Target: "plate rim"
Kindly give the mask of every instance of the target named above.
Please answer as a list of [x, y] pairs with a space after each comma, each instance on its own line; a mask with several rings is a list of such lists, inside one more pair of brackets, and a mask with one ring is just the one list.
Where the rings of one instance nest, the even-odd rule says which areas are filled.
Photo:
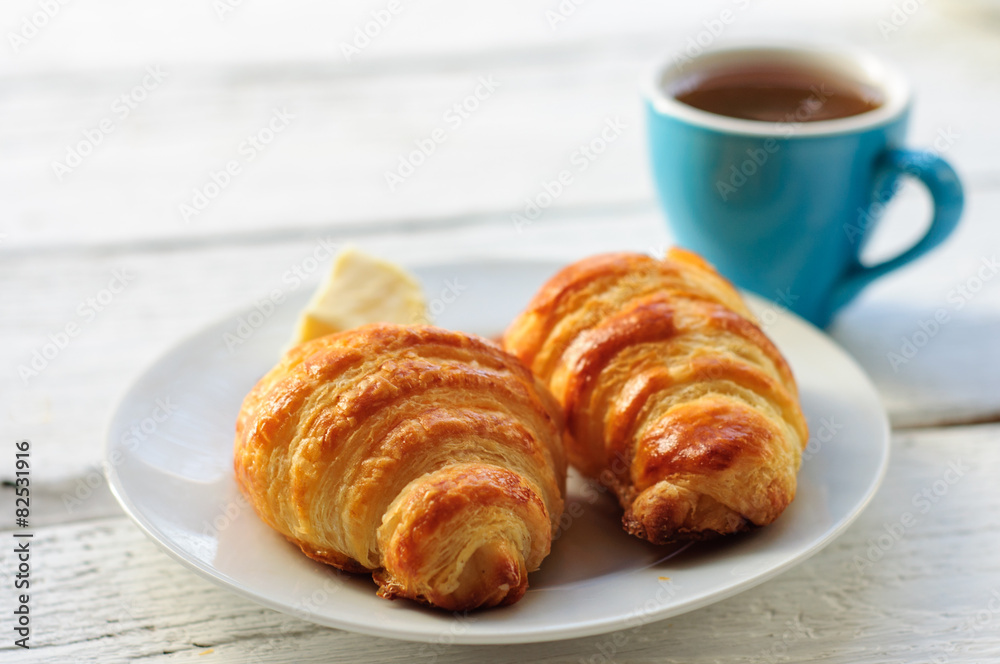
[[[376, 625], [340, 620], [320, 614], [294, 610], [253, 591], [231, 576], [174, 548], [146, 518], [127, 494], [121, 480], [118, 465], [109, 460], [115, 449], [114, 429], [123, 408], [137, 392], [142, 382], [176, 352], [200, 339], [206, 331], [246, 312], [250, 305], [245, 302], [185, 335], [157, 355], [131, 378], [127, 387], [116, 401], [104, 430], [102, 457], [105, 478], [112, 494], [125, 513], [156, 546], [185, 567], [218, 586], [277, 612], [312, 623], [362, 634], [411, 642], [432, 643], [438, 642], [441, 634], [418, 629], [381, 629]], [[863, 381], [867, 389], [875, 395], [882, 454], [877, 471], [854, 507], [831, 529], [805, 549], [766, 570], [718, 590], [646, 612], [636, 612], [631, 618], [639, 618], [638, 626], [657, 622], [702, 608], [737, 595], [772, 579], [809, 559], [843, 534], [867, 508], [883, 483], [891, 457], [891, 429], [887, 413], [878, 392], [867, 373], [847, 351], [822, 330], [783, 307], [751, 292], [740, 289], [740, 293], [754, 309], [769, 307], [805, 326], [833, 346]], [[458, 645], [494, 645], [548, 642], [593, 636], [629, 628], [629, 616], [614, 616], [563, 626], [544, 626], [514, 633], [477, 633], [473, 630], [449, 635], [449, 642]], [[480, 268], [485, 264], [504, 267], [523, 265], [556, 271], [570, 264], [572, 259], [494, 256], [475, 259], [414, 261], [405, 263], [404, 267], [417, 270], [451, 266], [474, 266]]]

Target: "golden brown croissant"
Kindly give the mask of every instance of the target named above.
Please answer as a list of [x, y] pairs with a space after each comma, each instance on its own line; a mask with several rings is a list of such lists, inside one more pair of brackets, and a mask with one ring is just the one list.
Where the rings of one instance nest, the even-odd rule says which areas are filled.
[[528, 572], [535, 570], [549, 551], [555, 524], [562, 513], [566, 471], [558, 404], [525, 367], [495, 344], [474, 336], [430, 327], [374, 324], [309, 341], [292, 349], [247, 395], [238, 419], [234, 463], [239, 486], [262, 519], [315, 559], [354, 572], [372, 571], [382, 597], [406, 597], [451, 610], [511, 604], [526, 592]]
[[541, 288], [527, 308], [509, 327], [502, 342], [544, 381], [565, 409], [569, 460], [576, 468], [613, 489], [625, 511], [622, 523], [628, 532], [655, 543], [732, 533], [773, 522], [795, 496], [797, 470], [808, 435], [793, 376], [785, 360], [756, 324], [737, 292], [701, 258], [684, 250], [672, 250], [664, 261], [629, 252], [596, 256], [566, 267]]

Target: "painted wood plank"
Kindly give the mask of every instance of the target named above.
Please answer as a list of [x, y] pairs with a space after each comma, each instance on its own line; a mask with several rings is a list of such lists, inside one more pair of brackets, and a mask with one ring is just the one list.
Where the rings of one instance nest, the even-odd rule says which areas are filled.
[[[638, 87], [651, 62], [682, 47], [712, 16], [708, 7], [667, 20], [676, 5], [649, 20], [626, 11], [613, 25], [631, 24], [634, 30], [597, 40], [559, 41], [524, 53], [513, 46], [453, 60], [400, 55], [383, 66], [355, 69], [330, 58], [255, 60], [207, 64], [196, 57], [138, 56], [116, 60], [115, 67], [7, 75], [0, 105], [0, 140], [6, 155], [0, 166], [0, 192], [5, 200], [4, 248], [122, 244], [129, 241], [250, 234], [285, 228], [363, 228], [381, 225], [417, 227], [518, 211], [562, 170], [571, 170], [575, 182], [553, 202], [553, 209], [652, 203]], [[994, 157], [1000, 146], [991, 111], [1000, 101], [995, 70], [986, 64], [1000, 59], [1000, 46], [990, 33], [973, 31], [922, 11], [901, 32], [883, 40], [875, 26], [885, 7], [858, 13], [852, 21], [831, 20], [828, 39], [859, 42], [900, 65], [914, 79], [919, 100], [913, 116], [913, 144], [928, 147], [945, 131], [957, 136], [946, 155], [957, 163], [974, 192], [997, 189], [1000, 179]], [[774, 19], [789, 3], [744, 14], [726, 38], [771, 35], [778, 26], [807, 38], [819, 23]], [[577, 161], [579, 147], [597, 139], [607, 120], [617, 118], [625, 125], [621, 135], [593, 163]], [[399, 159], [424, 162], [392, 189], [386, 181], [386, 172], [408, 173]], [[490, 28], [502, 39], [508, 30], [515, 45], [524, 25], [511, 20]], [[52, 24], [52, 43], [72, 16], [89, 17], [90, 8], [66, 6], [66, 24]], [[258, 150], [247, 138], [259, 134], [266, 140], [272, 121], [283, 129]], [[480, 76], [499, 84], [485, 99], [468, 99], [478, 91], [485, 98]], [[161, 18], [191, 22], [189, 5]], [[143, 101], [121, 102], [146, 80], [152, 88], [134, 93]], [[478, 107], [466, 117], [453, 112], [455, 103]], [[90, 151], [69, 174], [61, 169], [78, 162], [68, 153]], [[205, 210], [183, 214], [181, 204], [201, 204], [204, 195]], [[412, 154], [428, 141], [435, 143], [432, 155]], [[579, 9], [581, 22], [592, 12], [610, 12], [597, 6]], [[156, 83], [145, 68], [160, 68], [166, 79]], [[129, 10], [116, 6], [117, 21], [131, 21]], [[274, 109], [294, 115], [284, 128]], [[106, 48], [136, 47], [110, 38]], [[101, 137], [103, 119], [112, 130]], [[231, 161], [239, 173], [224, 173]], [[171, 33], [170, 44], [185, 44]]]
[[[225, 2], [235, 11], [225, 11], [225, 5], [186, 0], [155, 8], [138, 7], [116, 0], [93, 0], [86, 5], [50, 9], [50, 20], [34, 17], [41, 7], [31, 0], [11, 0], [3, 5], [6, 47], [0, 52], [0, 73], [90, 69], [117, 66], [130, 61], [175, 61], [229, 64], [235, 62], [273, 63], [300, 60], [323, 60], [357, 68], [373, 63], [410, 58], [451, 58], [501, 50], [519, 50], [640, 34], [655, 30], [664, 36], [681, 26], [695, 34], [728, 9], [729, 21], [714, 30], [726, 36], [740, 36], [751, 30], [766, 30], [786, 36], [793, 33], [807, 39], [814, 33], [852, 33], [871, 39], [882, 37], [877, 21], [891, 17], [893, 0], [851, 0], [808, 8], [789, 0], [713, 0], [695, 5], [680, 3], [639, 3], [623, 8], [610, 3], [581, 2], [570, 8], [554, 1], [515, 0], [495, 6], [469, 7], [450, 0], [428, 0], [416, 6], [401, 1], [391, 17], [384, 14], [390, 3], [386, 0], [321, 5], [307, 0], [279, 2]], [[906, 20], [906, 30], [889, 33], [894, 39], [940, 20], [938, 12], [925, 7]], [[21, 45], [9, 34], [24, 35], [26, 21], [43, 25]], [[357, 38], [358, 28], [370, 32], [369, 45]], [[357, 45], [358, 55], [344, 49], [345, 44]], [[382, 28], [366, 24], [381, 17]]]
[[[369, 637], [320, 627], [260, 607], [203, 581], [161, 552], [123, 516], [39, 529], [33, 542], [32, 651], [24, 652], [0, 643], [0, 659], [32, 663], [153, 661], [244, 662], [470, 662], [477, 661], [596, 662], [611, 661], [712, 663], [810, 661], [847, 663], [982, 662], [1000, 659], [1000, 565], [995, 554], [1000, 536], [1000, 495], [994, 485], [1000, 466], [1000, 425], [898, 433], [893, 440], [893, 459], [884, 485], [860, 520], [825, 550], [800, 566], [761, 586], [701, 610], [620, 633], [547, 644], [480, 647], [450, 645], [448, 633], [437, 644], [423, 645]], [[10, 634], [12, 616], [6, 609], [0, 613], [0, 633]], [[13, 560], [7, 546], [1, 549], [0, 567], [7, 573]]]

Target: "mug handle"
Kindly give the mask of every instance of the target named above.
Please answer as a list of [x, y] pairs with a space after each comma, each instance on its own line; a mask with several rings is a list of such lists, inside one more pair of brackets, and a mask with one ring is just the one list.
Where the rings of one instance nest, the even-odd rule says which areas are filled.
[[[877, 168], [882, 174], [882, 182], [895, 182], [898, 177], [909, 175], [919, 179], [929, 192], [933, 200], [934, 212], [930, 225], [923, 237], [911, 247], [895, 257], [872, 266], [864, 266], [858, 261], [842, 277], [834, 289], [830, 302], [830, 315], [856, 296], [860, 291], [874, 280], [916, 259], [942, 243], [956, 229], [964, 204], [964, 193], [956, 172], [947, 162], [931, 152], [900, 149], [888, 149], [880, 156]], [[884, 185], [876, 190], [885, 190]]]

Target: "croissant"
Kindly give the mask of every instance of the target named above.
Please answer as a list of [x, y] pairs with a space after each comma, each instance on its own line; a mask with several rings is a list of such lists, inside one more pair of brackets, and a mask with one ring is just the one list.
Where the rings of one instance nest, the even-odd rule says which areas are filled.
[[562, 512], [566, 472], [559, 405], [523, 365], [493, 343], [472, 335], [425, 326], [373, 324], [312, 340], [293, 348], [247, 395], [237, 420], [234, 464], [238, 485], [261, 518], [312, 558], [350, 572], [372, 572], [382, 598], [404, 597], [454, 611], [515, 603], [527, 591], [527, 577], [549, 552], [554, 529]]
[[808, 434], [793, 376], [786, 361], [760, 328], [734, 288], [697, 255], [675, 248], [662, 261], [641, 254], [617, 253], [594, 256], [565, 268], [545, 284], [505, 333], [502, 344], [546, 383], [565, 410], [567, 454], [573, 467], [612, 489], [624, 510], [623, 526], [627, 532], [657, 544], [738, 532], [773, 522], [795, 496], [797, 471]]

